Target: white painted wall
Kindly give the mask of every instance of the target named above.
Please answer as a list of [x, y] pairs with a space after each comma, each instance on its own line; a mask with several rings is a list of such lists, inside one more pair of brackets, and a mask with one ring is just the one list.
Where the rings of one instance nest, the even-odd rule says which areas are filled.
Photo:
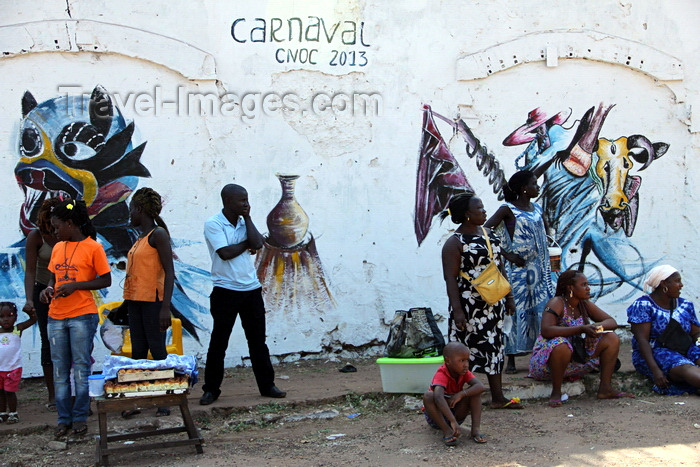
[[[219, 189], [233, 180], [249, 189], [253, 219], [263, 232], [266, 216], [281, 195], [275, 172], [300, 174], [295, 194], [306, 213], [338, 308], [305, 313], [268, 310], [268, 343], [274, 355], [321, 352], [385, 339], [393, 310], [424, 305], [445, 317], [447, 307], [439, 251], [452, 226], [436, 224], [419, 249], [413, 231], [415, 183], [423, 104], [450, 118], [459, 112], [478, 138], [496, 154], [510, 177], [514, 160], [525, 147], [502, 147], [501, 142], [536, 107], [573, 110], [572, 121], [597, 102], [616, 103], [600, 135], [612, 138], [638, 133], [671, 144], [667, 154], [644, 172], [640, 217], [632, 240], [649, 260], [663, 257], [683, 271], [686, 297], [697, 300], [700, 271], [695, 261], [698, 224], [694, 212], [700, 168], [698, 164], [699, 48], [700, 7], [692, 0], [608, 2], [545, 2], [532, 0], [479, 2], [279, 1], [257, 2], [89, 2], [67, 1], [4, 2], [0, 26], [0, 173], [5, 185], [0, 211], [0, 245], [7, 246], [22, 238], [16, 220], [23, 195], [14, 182], [21, 95], [29, 89], [40, 102], [58, 96], [59, 85], [78, 85], [89, 93], [97, 83], [126, 100], [129, 94], [154, 94], [159, 86], [166, 101], [178, 93], [246, 94], [293, 93], [305, 107], [316, 93], [375, 93], [381, 96], [381, 115], [339, 113], [241, 116], [204, 116], [171, 107], [153, 111], [120, 104], [121, 111], [137, 125], [137, 142], [148, 141], [142, 160], [154, 176], [139, 183], [157, 189], [167, 201], [163, 214], [174, 238], [193, 242], [175, 251], [184, 262], [208, 270], [209, 260], [201, 233], [204, 220], [220, 208]], [[249, 32], [255, 18], [302, 18], [306, 26], [311, 15], [323, 18], [328, 27], [341, 20], [363, 23], [363, 46], [309, 42], [269, 43], [252, 43]], [[544, 60], [531, 61], [473, 80], [486, 61], [513, 53], [527, 62], [548, 46], [559, 55], [557, 67], [547, 67]], [[463, 150], [463, 144], [455, 138], [451, 148], [491, 214], [500, 204]], [[316, 49], [317, 64], [279, 64], [274, 57], [278, 47]], [[603, 298], [600, 304], [621, 322], [625, 323], [626, 289]], [[38, 375], [38, 348], [32, 331], [25, 335], [25, 375]], [[366, 66], [330, 66], [333, 50], [365, 54]], [[238, 364], [248, 352], [241, 329], [234, 331], [226, 363]], [[647, 57], [646, 73], [601, 59], [617, 54]], [[186, 351], [203, 357], [206, 353], [207, 336], [200, 344], [188, 340]], [[233, 21], [244, 18], [235, 31], [249, 42], [237, 43], [230, 34]], [[583, 53], [583, 58], [566, 58], [569, 47]], [[121, 291], [115, 283], [108, 298], [119, 299]], [[601, 47], [586, 55], [590, 43]], [[207, 307], [206, 296], [197, 300]], [[452, 134], [442, 127], [446, 140]]]

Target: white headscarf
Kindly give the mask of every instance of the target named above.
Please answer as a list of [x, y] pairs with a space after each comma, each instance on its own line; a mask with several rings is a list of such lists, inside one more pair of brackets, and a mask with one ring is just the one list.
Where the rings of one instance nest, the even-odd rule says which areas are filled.
[[661, 266], [654, 267], [648, 274], [644, 282], [643, 287], [645, 292], [650, 293], [659, 286], [660, 282], [666, 279], [678, 271], [670, 265], [659, 265]]

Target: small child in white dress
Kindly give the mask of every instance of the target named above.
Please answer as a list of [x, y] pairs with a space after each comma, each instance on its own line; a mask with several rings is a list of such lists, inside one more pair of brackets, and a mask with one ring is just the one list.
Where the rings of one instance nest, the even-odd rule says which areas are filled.
[[22, 374], [21, 343], [21, 333], [37, 321], [37, 317], [33, 308], [29, 313], [30, 319], [15, 325], [18, 314], [17, 306], [11, 302], [0, 302], [0, 423], [15, 423], [19, 421], [17, 410], [17, 393]]

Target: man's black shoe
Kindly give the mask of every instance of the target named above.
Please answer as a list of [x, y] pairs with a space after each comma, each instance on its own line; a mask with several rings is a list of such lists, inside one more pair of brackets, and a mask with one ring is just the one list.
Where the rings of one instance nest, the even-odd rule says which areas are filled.
[[285, 398], [286, 396], [286, 392], [281, 390], [275, 386], [270, 387], [267, 391], [261, 393], [261, 395], [265, 397], [276, 398]]
[[208, 405], [212, 403], [219, 398], [216, 396], [213, 393], [209, 392], [205, 392], [199, 401], [200, 405]]

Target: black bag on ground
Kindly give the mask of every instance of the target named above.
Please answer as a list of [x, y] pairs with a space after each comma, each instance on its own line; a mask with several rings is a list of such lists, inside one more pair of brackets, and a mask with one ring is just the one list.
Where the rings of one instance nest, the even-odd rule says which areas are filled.
[[440, 356], [445, 345], [444, 338], [437, 325], [431, 309], [427, 307], [419, 307], [406, 310], [397, 310], [392, 321], [386, 347], [386, 356], [394, 358], [406, 358], [436, 356]]
[[679, 322], [672, 318], [673, 310], [675, 310], [677, 301], [673, 300], [671, 308], [671, 312], [669, 322], [664, 330], [657, 340], [660, 345], [671, 350], [679, 353], [683, 355], [687, 354], [688, 350], [693, 343], [693, 339], [683, 328]]

